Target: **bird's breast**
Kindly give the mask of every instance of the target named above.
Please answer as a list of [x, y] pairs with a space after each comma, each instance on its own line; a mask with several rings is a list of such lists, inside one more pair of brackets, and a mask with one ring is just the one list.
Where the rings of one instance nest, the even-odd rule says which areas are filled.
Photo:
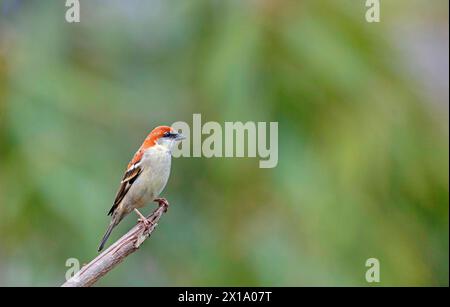
[[171, 155], [169, 151], [157, 148], [153, 149], [149, 149], [144, 155], [141, 161], [142, 165], [142, 172], [129, 190], [129, 199], [126, 201], [132, 204], [129, 204], [136, 207], [141, 207], [158, 197], [164, 188], [169, 178], [171, 165]]

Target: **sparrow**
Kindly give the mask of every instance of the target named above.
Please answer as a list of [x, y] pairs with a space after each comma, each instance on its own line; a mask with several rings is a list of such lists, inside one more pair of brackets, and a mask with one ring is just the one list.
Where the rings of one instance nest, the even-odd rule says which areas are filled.
[[147, 227], [149, 223], [145, 217], [139, 212], [138, 208], [141, 208], [151, 201], [154, 201], [161, 205], [169, 206], [167, 200], [159, 197], [167, 182], [170, 174], [172, 150], [176, 143], [185, 137], [168, 126], [159, 126], [152, 130], [145, 139], [143, 143], [129, 163], [121, 182], [113, 204], [108, 214], [112, 216], [111, 221], [101, 241], [98, 251], [100, 252], [112, 231], [129, 212], [134, 211], [139, 217], [138, 221], [144, 223]]

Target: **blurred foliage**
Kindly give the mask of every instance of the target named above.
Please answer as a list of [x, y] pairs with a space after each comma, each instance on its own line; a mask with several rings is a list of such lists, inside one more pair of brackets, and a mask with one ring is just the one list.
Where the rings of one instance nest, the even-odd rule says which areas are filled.
[[[335, 285], [368, 285], [365, 280], [365, 259], [375, 257], [381, 262], [381, 285], [448, 285], [449, 269], [448, 204], [448, 118], [423, 95], [419, 80], [410, 76], [409, 63], [391, 42], [392, 19], [399, 18], [448, 25], [448, 1], [383, 1], [383, 23], [366, 24], [364, 1], [343, 0], [275, 1], [164, 1], [160, 0], [104, 1], [81, 1], [81, 24], [66, 24], [64, 1], [34, 1], [0, 0], [0, 285], [58, 285], [64, 281], [66, 258], [75, 257], [86, 263], [96, 255], [96, 248], [109, 220], [107, 214], [126, 164], [149, 130], [156, 126], [181, 120], [191, 123], [193, 113], [201, 113], [203, 121], [279, 121], [279, 165], [273, 169], [259, 169], [257, 159], [180, 158], [173, 161], [172, 175], [164, 193], [172, 205], [150, 240], [135, 254], [100, 281], [98, 285], [159, 286], [239, 285], [268, 286]], [[130, 214], [114, 232], [109, 244], [137, 222]]]

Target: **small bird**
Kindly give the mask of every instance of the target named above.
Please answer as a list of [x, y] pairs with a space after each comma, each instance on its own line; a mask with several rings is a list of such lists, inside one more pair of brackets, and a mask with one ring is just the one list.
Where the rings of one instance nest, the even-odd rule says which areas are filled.
[[114, 201], [113, 205], [108, 213], [112, 218], [108, 228], [101, 241], [98, 251], [101, 251], [111, 232], [127, 214], [134, 210], [139, 217], [138, 221], [144, 223], [147, 227], [150, 222], [137, 210], [149, 202], [154, 201], [161, 205], [169, 206], [167, 200], [163, 198], [158, 198], [167, 183], [170, 174], [171, 162], [171, 152], [176, 143], [185, 137], [168, 126], [159, 126], [149, 133], [143, 143], [130, 162], [124, 175]]

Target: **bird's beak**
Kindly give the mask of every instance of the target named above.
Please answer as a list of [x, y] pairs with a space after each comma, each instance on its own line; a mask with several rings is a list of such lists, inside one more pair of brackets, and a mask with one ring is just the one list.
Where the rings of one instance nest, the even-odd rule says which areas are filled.
[[186, 138], [185, 136], [180, 133], [176, 133], [176, 135], [174, 139], [176, 140], [174, 141], [180, 141]]

